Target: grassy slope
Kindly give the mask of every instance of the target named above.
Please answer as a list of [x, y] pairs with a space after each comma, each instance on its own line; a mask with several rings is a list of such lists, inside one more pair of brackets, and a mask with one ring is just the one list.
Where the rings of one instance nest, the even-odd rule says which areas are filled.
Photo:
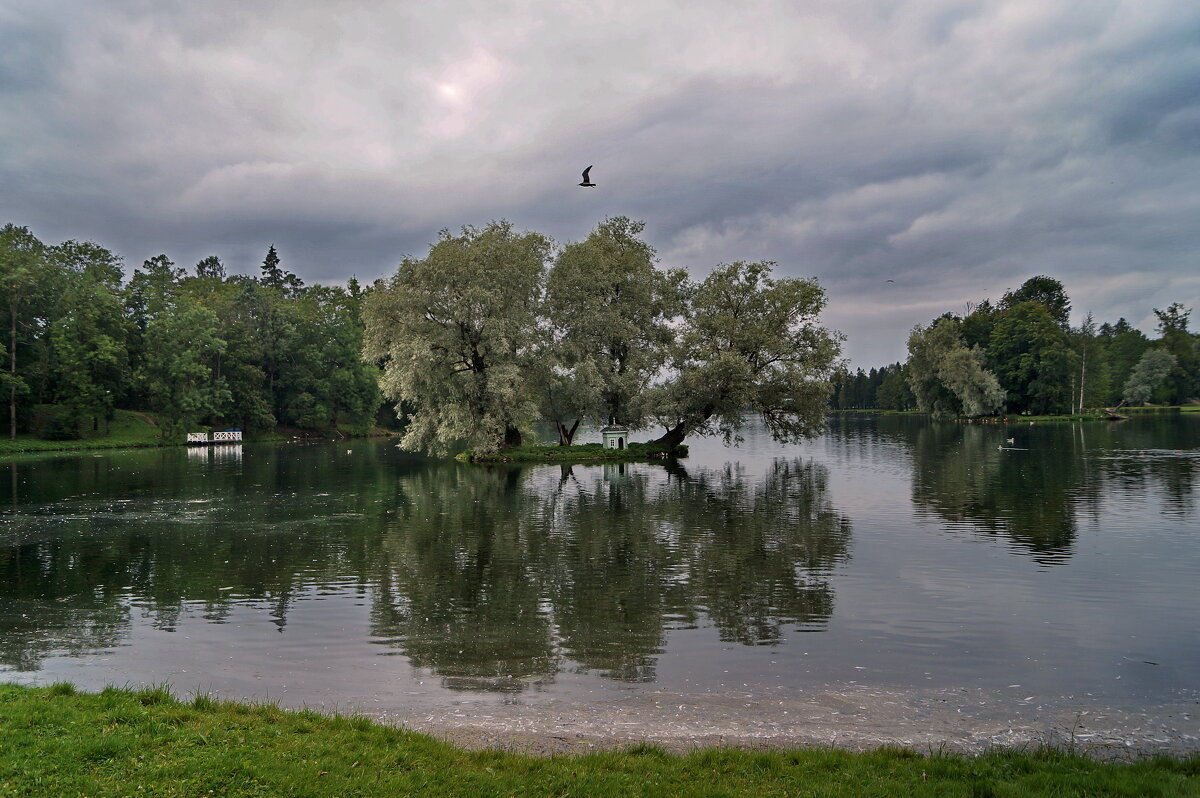
[[46, 440], [25, 435], [18, 436], [17, 441], [11, 441], [6, 437], [0, 439], [0, 453], [75, 450], [109, 448], [147, 447], [164, 445], [160, 428], [148, 421], [151, 416], [126, 410], [116, 410], [107, 436], [101, 431], [88, 433], [87, 437], [77, 440]]
[[78, 694], [69, 684], [42, 688], [0, 685], [0, 795], [174, 795], [295, 796], [470, 795], [720, 796], [725, 795], [922, 796], [1180, 796], [1200, 794], [1200, 755], [1181, 761], [1160, 758], [1129, 764], [1104, 764], [1054, 751], [998, 752], [981, 757], [923, 756], [907, 750], [885, 749], [866, 754], [824, 749], [781, 752], [700, 751], [680, 758], [648, 746], [583, 756], [536, 757], [491, 751], [468, 752], [424, 736], [357, 718], [284, 711], [272, 706], [217, 702], [202, 696], [182, 704], [163, 690], [132, 691], [109, 689], [99, 694]]
[[[153, 414], [117, 409], [106, 436], [102, 431], [88, 432], [84, 438], [77, 440], [48, 440], [20, 434], [15, 442], [6, 437], [0, 438], [0, 454], [51, 451], [62, 451], [165, 446], [183, 444], [182, 436], [177, 440], [163, 441], [160, 427], [153, 423]], [[318, 438], [337, 433], [304, 431], [281, 427], [271, 431], [253, 433], [249, 439], [256, 441], [286, 440], [297, 434]], [[372, 429], [371, 434], [377, 436], [385, 436], [389, 434], [386, 430]]]

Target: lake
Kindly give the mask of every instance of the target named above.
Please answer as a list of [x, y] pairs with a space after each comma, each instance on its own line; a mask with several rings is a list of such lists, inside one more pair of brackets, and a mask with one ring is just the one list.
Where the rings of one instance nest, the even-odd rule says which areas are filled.
[[673, 464], [488, 466], [422, 459], [379, 440], [19, 456], [0, 465], [0, 679], [38, 685], [66, 679], [86, 688], [168, 683], [183, 697], [197, 692], [372, 714], [461, 741], [555, 751], [645, 738], [670, 745], [830, 743], [858, 747], [888, 742], [968, 748], [1046, 741], [1142, 750], [1200, 751], [1200, 413], [1103, 423], [1038, 425], [941, 424], [914, 417], [835, 416], [826, 435], [799, 445], [779, 445], [752, 423], [737, 447], [693, 438], [689, 457]]

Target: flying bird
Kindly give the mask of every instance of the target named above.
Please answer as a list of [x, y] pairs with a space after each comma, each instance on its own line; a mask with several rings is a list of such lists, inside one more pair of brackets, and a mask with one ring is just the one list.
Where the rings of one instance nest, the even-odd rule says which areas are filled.
[[591, 182], [589, 176], [590, 169], [593, 167], [590, 164], [582, 173], [583, 181], [577, 185], [585, 187], [594, 187], [597, 185]]
[[887, 279], [886, 282], [890, 283], [894, 283], [896, 281], [893, 279]]

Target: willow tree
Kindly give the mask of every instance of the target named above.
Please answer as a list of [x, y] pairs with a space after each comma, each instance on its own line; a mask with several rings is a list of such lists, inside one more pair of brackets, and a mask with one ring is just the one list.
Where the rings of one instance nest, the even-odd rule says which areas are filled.
[[1140, 404], [1149, 400], [1155, 389], [1160, 386], [1177, 366], [1177, 358], [1165, 349], [1148, 349], [1134, 368], [1124, 387], [1123, 398], [1118, 408], [1128, 404]]
[[642, 426], [645, 409], [639, 399], [668, 360], [675, 335], [670, 322], [683, 312], [683, 286], [687, 275], [681, 270], [663, 271], [654, 266], [655, 251], [638, 237], [645, 223], [616, 216], [600, 222], [584, 241], [567, 245], [557, 257], [548, 280], [546, 313], [557, 344], [556, 348], [563, 371], [598, 377], [599, 422], [634, 427]]
[[819, 325], [819, 315], [825, 304], [825, 293], [815, 279], [771, 278], [772, 262], [722, 264], [692, 292], [690, 306], [681, 327], [673, 361], [674, 377], [654, 391], [655, 417], [668, 428], [657, 443], [675, 447], [689, 435], [721, 435], [728, 442], [736, 438], [748, 412], [759, 414], [776, 441], [797, 441], [823, 430], [833, 368], [840, 351], [841, 334]]
[[453, 444], [463, 443], [479, 452], [520, 445], [523, 429], [539, 414], [525, 374], [534, 360], [540, 298], [551, 246], [547, 238], [534, 232], [517, 233], [509, 222], [499, 221], [482, 228], [464, 227], [457, 236], [444, 229], [424, 259], [405, 259], [394, 276], [369, 294], [364, 307], [364, 358], [382, 364], [381, 388], [385, 398], [412, 410], [402, 447], [445, 454]]
[[909, 358], [906, 364], [909, 386], [916, 398], [918, 409], [936, 416], [979, 416], [997, 412], [1003, 405], [1005, 395], [995, 375], [984, 367], [984, 352], [978, 347], [967, 347], [961, 337], [961, 323], [953, 317], [943, 316], [925, 329], [918, 326], [911, 332], [908, 342]]

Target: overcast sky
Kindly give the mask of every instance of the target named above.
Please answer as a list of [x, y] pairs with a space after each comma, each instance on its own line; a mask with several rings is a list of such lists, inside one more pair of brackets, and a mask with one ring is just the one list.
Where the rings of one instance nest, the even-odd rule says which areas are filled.
[[[1102, 322], [1122, 316], [1152, 332], [1154, 308], [1178, 301], [1200, 310], [1200, 3], [1184, 0], [982, 2], [862, 0], [759, 2], [302, 2], [92, 2], [0, 0], [0, 221], [27, 225], [45, 242], [89, 238], [121, 254], [129, 269], [161, 251], [188, 268], [205, 255], [218, 254], [231, 271], [256, 274], [268, 244], [275, 243], [285, 266], [310, 282], [389, 276], [405, 255], [423, 256], [439, 230], [504, 218], [564, 242], [581, 239], [606, 215], [640, 218], [663, 266], [684, 266], [698, 278], [723, 261], [772, 259], [782, 275], [816, 277], [829, 295], [825, 323], [847, 334], [846, 353], [857, 366], [903, 360], [908, 329], [1045, 273], [1065, 282], [1077, 320], [1089, 310]], [[589, 163], [594, 190], [576, 186]]]

